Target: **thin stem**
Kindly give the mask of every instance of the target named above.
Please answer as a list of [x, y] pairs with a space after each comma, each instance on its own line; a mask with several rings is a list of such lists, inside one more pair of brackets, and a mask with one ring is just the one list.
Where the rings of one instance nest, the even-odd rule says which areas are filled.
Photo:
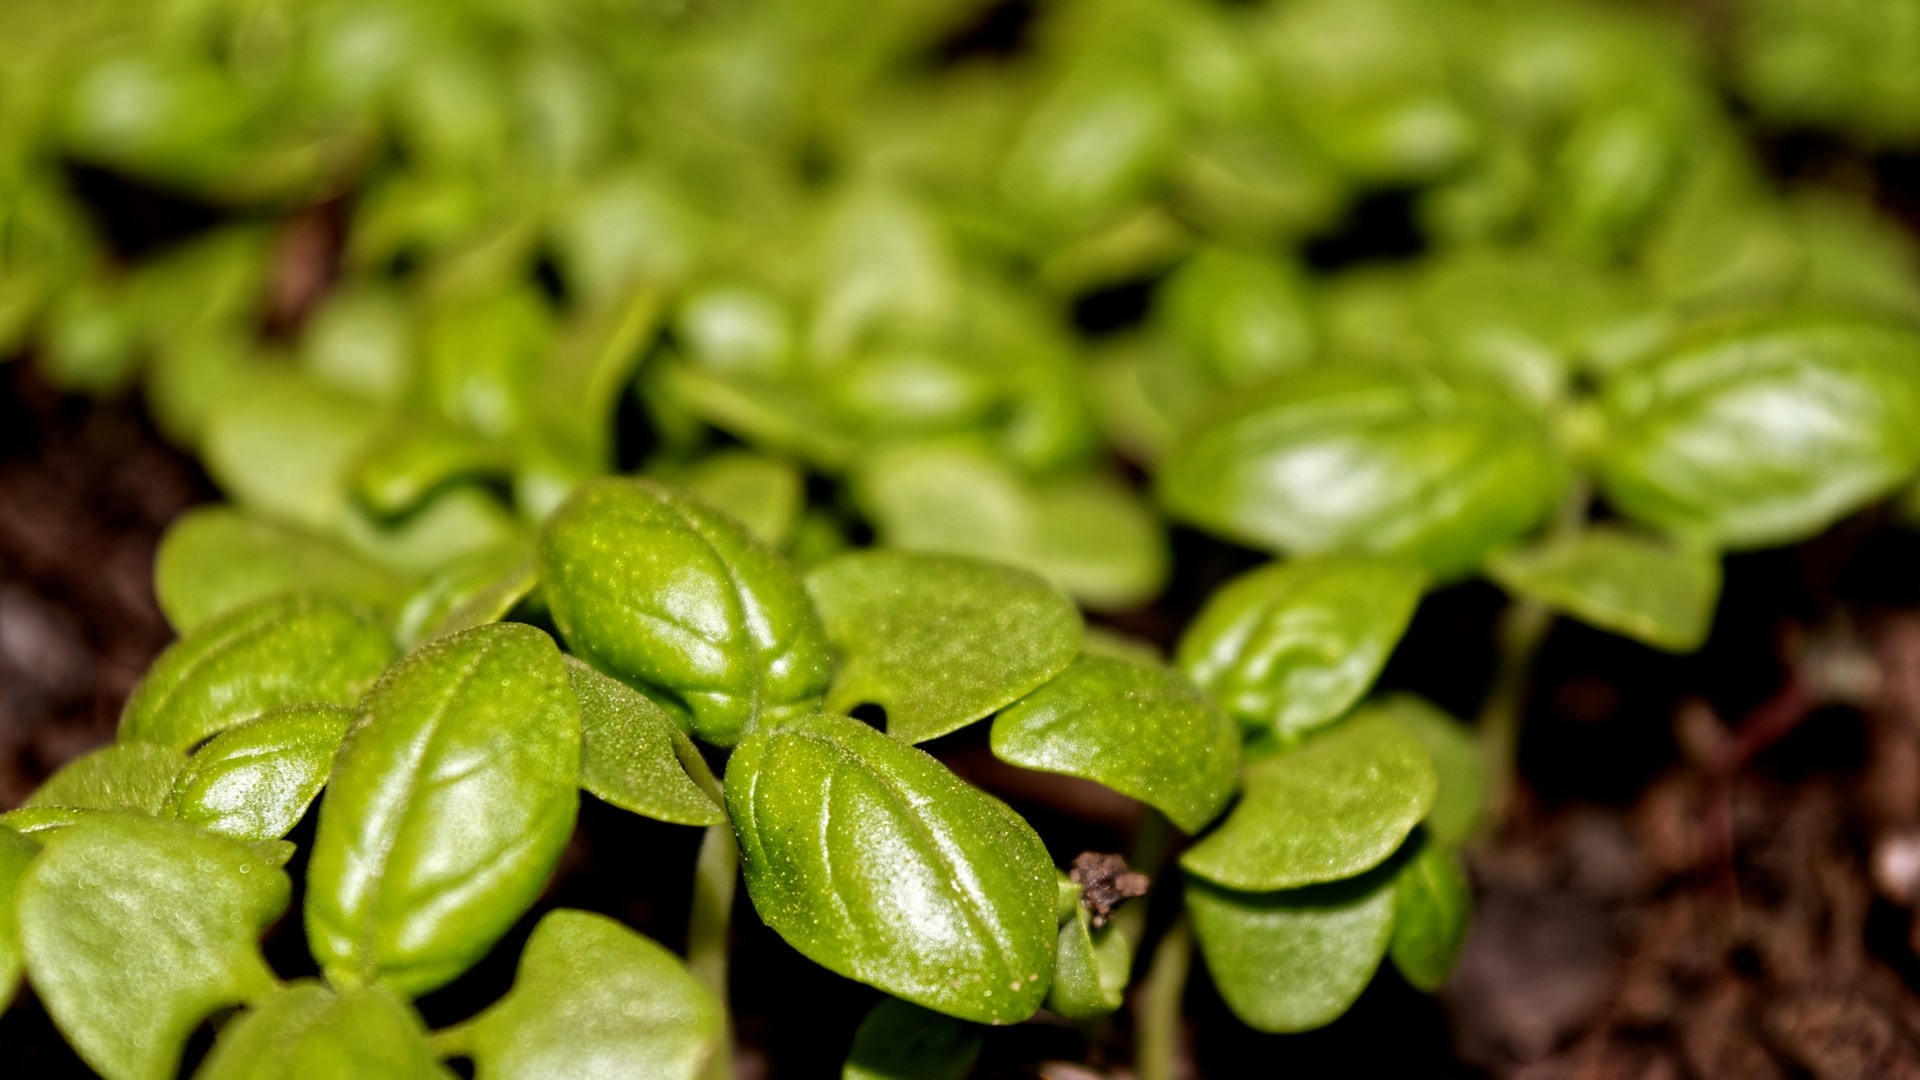
[[1136, 1030], [1135, 1067], [1139, 1080], [1177, 1080], [1182, 1052], [1182, 1002], [1190, 965], [1191, 937], [1184, 914], [1168, 930], [1156, 949], [1136, 999]]
[[688, 965], [693, 975], [711, 990], [722, 1006], [726, 1026], [718, 1048], [708, 1066], [706, 1080], [730, 1080], [732, 1073], [732, 1034], [727, 983], [729, 925], [738, 875], [739, 853], [729, 824], [709, 826], [697, 856], [688, 933]]
[[1537, 601], [1519, 598], [1503, 614], [1498, 628], [1499, 657], [1493, 681], [1479, 716], [1478, 731], [1482, 752], [1489, 771], [1490, 787], [1487, 822], [1490, 827], [1498, 827], [1510, 809], [1515, 784], [1519, 730], [1530, 680], [1531, 667], [1553, 619], [1552, 609]]

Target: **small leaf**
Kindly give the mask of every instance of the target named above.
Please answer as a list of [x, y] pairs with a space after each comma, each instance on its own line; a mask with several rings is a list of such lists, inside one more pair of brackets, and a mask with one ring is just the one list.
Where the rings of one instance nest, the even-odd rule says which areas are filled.
[[56, 806], [26, 806], [0, 815], [0, 826], [27, 837], [34, 837], [43, 832], [67, 827], [104, 811]]
[[169, 802], [174, 818], [237, 839], [254, 841], [280, 839], [293, 829], [328, 779], [337, 750], [355, 714], [351, 709], [330, 705], [297, 705], [274, 711], [226, 730], [196, 751], [172, 786]]
[[345, 987], [335, 990], [320, 982], [303, 980], [282, 987], [226, 1026], [194, 1080], [434, 1080], [450, 1076], [436, 1058], [419, 1019], [405, 1003], [382, 987]]
[[404, 515], [414, 510], [435, 493], [457, 483], [507, 474], [513, 465], [512, 456], [505, 445], [446, 425], [424, 424], [411, 417], [400, 426], [371, 441], [350, 469], [350, 485], [362, 504], [380, 516]]
[[63, 1034], [85, 1060], [107, 1080], [160, 1080], [174, 1075], [186, 1040], [201, 1021], [220, 1007], [255, 999], [271, 992], [275, 979], [259, 953], [258, 936], [289, 902], [289, 878], [247, 845], [169, 821], [116, 814], [99, 816], [43, 835], [45, 846], [18, 887], [18, 919], [30, 979]]
[[1286, 742], [1344, 715], [1374, 681], [1409, 624], [1424, 584], [1424, 575], [1407, 564], [1363, 556], [1321, 556], [1270, 564], [1233, 580], [1214, 593], [1180, 640], [1176, 663], [1227, 712], [1252, 732], [1270, 732]]
[[957, 1018], [997, 1023], [1017, 1022], [1036, 1010], [1045, 996], [1056, 941], [1055, 873], [1044, 845], [1031, 827], [1006, 805], [961, 781], [931, 756], [848, 717], [820, 715], [757, 731], [741, 743], [729, 765], [725, 795], [741, 847], [747, 889], [761, 918], [802, 954], [837, 973]]
[[203, 437], [202, 456], [208, 472], [236, 504], [267, 517], [315, 530], [336, 531], [351, 511], [347, 480], [351, 464], [382, 423], [379, 408], [293, 371], [262, 369], [251, 372], [212, 406]]
[[480, 1078], [564, 1077], [573, 1080], [696, 1080], [718, 1045], [724, 1029], [723, 1012], [711, 994], [670, 951], [602, 915], [559, 909], [543, 917], [526, 945], [512, 990], [470, 1024], [471, 1055]]
[[672, 823], [700, 826], [721, 824], [727, 820], [719, 795], [719, 787], [696, 747], [661, 707], [632, 689], [568, 656], [567, 670], [580, 707], [582, 728], [580, 786], [605, 801], [637, 814]]
[[578, 802], [579, 713], [560, 654], [545, 633], [521, 624], [492, 624], [440, 639], [409, 654], [369, 692], [338, 756], [323, 802], [311, 863], [305, 919], [314, 954], [335, 984], [381, 983], [416, 995], [446, 983], [476, 961], [539, 895], [571, 831]]
[[40, 847], [39, 843], [11, 829], [0, 828], [0, 914], [0, 947], [0, 1011], [10, 1004], [19, 982], [24, 960], [17, 919], [12, 915], [17, 909], [17, 892], [20, 881]]
[[1022, 767], [1089, 779], [1150, 804], [1187, 832], [1197, 832], [1223, 810], [1236, 789], [1240, 741], [1234, 724], [1212, 707], [1182, 675], [1164, 668], [1083, 655], [1059, 675], [1004, 710], [992, 722], [992, 752], [1003, 760]]
[[889, 734], [918, 743], [954, 731], [1008, 705], [1065, 669], [1079, 649], [1083, 626], [1077, 610], [1059, 590], [1031, 573], [963, 558], [887, 551], [863, 551], [838, 557], [810, 571], [806, 582], [840, 663], [828, 699], [828, 708], [846, 710], [867, 702], [886, 708]]
[[359, 610], [339, 601], [315, 595], [297, 595], [264, 601], [223, 615], [170, 646], [154, 663], [128, 701], [120, 723], [120, 740], [153, 742], [183, 750], [236, 723], [287, 705], [306, 703], [353, 704], [394, 658], [392, 643]]
[[1198, 880], [1190, 880], [1186, 898], [1200, 950], [1220, 994], [1237, 1017], [1255, 1029], [1271, 1033], [1300, 1032], [1327, 1024], [1345, 1012], [1365, 989], [1387, 951], [1394, 924], [1394, 871], [1389, 867], [1358, 878], [1300, 889], [1256, 894], [1235, 892]]
[[1472, 911], [1472, 892], [1455, 852], [1430, 841], [1401, 866], [1395, 880], [1393, 928], [1390, 952], [1395, 965], [1410, 984], [1429, 993], [1438, 990], [1451, 970], [1464, 943]]
[[175, 630], [184, 635], [229, 612], [262, 600], [294, 592], [321, 593], [380, 612], [396, 605], [403, 585], [383, 568], [332, 540], [222, 506], [190, 510], [171, 526], [159, 545], [155, 562], [155, 590], [162, 610]]
[[802, 476], [799, 470], [784, 460], [745, 451], [723, 451], [666, 474], [663, 478], [744, 524], [753, 534], [770, 547], [784, 550], [791, 540], [805, 502]]
[[1708, 549], [1676, 545], [1617, 528], [1599, 526], [1579, 535], [1550, 539], [1539, 546], [1500, 553], [1488, 561], [1488, 575], [1513, 594], [1537, 600], [1599, 628], [1621, 634], [1671, 652], [1688, 653], [1700, 647], [1709, 631], [1721, 584], [1720, 560]]
[[409, 650], [431, 639], [500, 620], [534, 590], [539, 578], [530, 553], [521, 543], [483, 549], [452, 559], [436, 571], [401, 605], [394, 634], [403, 649]]
[[1472, 732], [1460, 722], [1423, 699], [1410, 694], [1395, 694], [1368, 704], [1362, 711], [1391, 718], [1422, 744], [1434, 764], [1437, 784], [1432, 808], [1422, 822], [1423, 829], [1437, 844], [1456, 848], [1474, 836], [1487, 812], [1491, 786], [1486, 759]]
[[1609, 501], [1625, 515], [1664, 531], [1744, 550], [1803, 539], [1845, 514], [1895, 489], [1920, 464], [1920, 335], [1901, 324], [1853, 318], [1787, 316], [1759, 320], [1693, 338], [1652, 361], [1627, 367], [1606, 383], [1602, 398], [1608, 431], [1599, 471]]
[[979, 1027], [895, 998], [888, 998], [875, 1007], [859, 1025], [840, 1080], [962, 1080], [971, 1075], [984, 1038]]
[[110, 745], [81, 756], [58, 770], [25, 801], [26, 808], [55, 807], [84, 810], [121, 810], [156, 816], [165, 810], [175, 779], [188, 763], [180, 750], [148, 743]]
[[1291, 888], [1352, 877], [1378, 865], [1394, 853], [1434, 803], [1437, 781], [1434, 766], [1421, 743], [1387, 717], [1362, 713], [1294, 747], [1254, 760], [1244, 769], [1244, 796], [1223, 824], [1184, 854], [1180, 863], [1190, 872], [1230, 888], [1257, 891]]
[[1059, 927], [1054, 974], [1045, 1003], [1047, 1010], [1067, 1019], [1088, 1019], [1109, 1014], [1118, 1008], [1123, 1000], [1132, 962], [1130, 944], [1113, 923], [1097, 929], [1092, 927], [1090, 912], [1076, 901], [1072, 915]]
[[571, 648], [593, 666], [628, 681], [648, 684], [672, 693], [691, 707], [695, 735], [718, 745], [732, 745], [757, 722], [807, 713], [817, 706], [829, 676], [826, 640], [805, 590], [789, 564], [731, 519], [647, 480], [603, 479], [581, 486], [549, 521], [538, 548], [542, 577], [554, 620]]

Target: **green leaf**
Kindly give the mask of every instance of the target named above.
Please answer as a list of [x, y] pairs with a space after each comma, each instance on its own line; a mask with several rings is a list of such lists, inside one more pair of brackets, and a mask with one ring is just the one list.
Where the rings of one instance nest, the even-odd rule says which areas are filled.
[[478, 550], [451, 560], [433, 573], [400, 607], [394, 634], [403, 649], [410, 649], [431, 639], [500, 620], [535, 589], [539, 578], [530, 552], [524, 544], [511, 544]]
[[1314, 357], [1317, 335], [1307, 297], [1297, 272], [1284, 262], [1212, 246], [1199, 252], [1170, 275], [1157, 298], [1155, 315], [1181, 345], [1190, 350], [1226, 385], [1242, 386], [1306, 366]]
[[1522, 535], [1545, 517], [1558, 498], [1568, 472], [1538, 424], [1492, 393], [1477, 393], [1444, 384], [1431, 375], [1355, 365], [1312, 369], [1273, 380], [1257, 391], [1234, 395], [1197, 421], [1166, 459], [1156, 480], [1163, 503], [1174, 516], [1260, 549], [1301, 554], [1356, 551], [1407, 557], [1444, 580], [1470, 572], [1487, 552]]
[[976, 1026], [892, 997], [879, 1003], [859, 1025], [840, 1080], [962, 1080], [971, 1075], [983, 1041], [981, 1030]]
[[108, 1080], [163, 1080], [174, 1075], [185, 1043], [199, 1023], [218, 1008], [256, 999], [273, 991], [274, 977], [259, 953], [258, 936], [285, 909], [291, 893], [288, 877], [247, 845], [170, 821], [122, 815], [102, 815], [43, 835], [44, 848], [19, 886], [17, 915], [30, 979], [58, 1027], [84, 1060]]
[[953, 1017], [991, 1023], [1016, 1022], [1035, 1012], [1045, 995], [1056, 941], [1055, 872], [1040, 837], [1006, 805], [963, 782], [922, 751], [846, 717], [821, 715], [760, 729], [741, 742], [729, 765], [725, 795], [741, 847], [747, 889], [761, 918], [802, 954], [835, 972]]
[[155, 592], [170, 624], [181, 634], [188, 634], [221, 615], [259, 601], [294, 592], [319, 593], [381, 612], [397, 604], [403, 586], [394, 576], [362, 556], [332, 540], [288, 526], [260, 519], [225, 506], [189, 510], [169, 528], [156, 551]]
[[356, 714], [350, 709], [335, 705], [311, 704], [286, 707], [228, 729], [197, 750], [173, 784], [168, 806], [176, 819], [238, 839], [254, 841], [282, 838], [293, 829], [327, 781], [338, 748]]
[[1075, 607], [1059, 590], [1031, 573], [963, 558], [888, 551], [863, 551], [840, 556], [810, 571], [805, 581], [839, 662], [826, 707], [843, 711], [868, 702], [886, 709], [889, 734], [918, 743], [957, 730], [1013, 702], [1065, 669], [1079, 650], [1083, 624]]
[[25, 801], [26, 808], [53, 807], [88, 810], [122, 810], [148, 815], [159, 815], [165, 808], [175, 779], [188, 764], [181, 750], [149, 743], [114, 744], [83, 755], [60, 768]]
[[0, 815], [0, 826], [28, 837], [35, 837], [40, 833], [66, 827], [106, 811], [56, 806], [26, 806]]
[[1712, 550], [1673, 543], [1604, 525], [1580, 534], [1550, 539], [1536, 546], [1496, 554], [1487, 564], [1488, 575], [1514, 595], [1537, 600], [1599, 628], [1621, 634], [1671, 652], [1688, 653], [1700, 647], [1709, 631], [1721, 584], [1721, 565]]
[[637, 814], [672, 823], [700, 826], [720, 824], [727, 821], [717, 785], [698, 749], [663, 708], [634, 690], [570, 657], [566, 661], [571, 684], [580, 705], [582, 732], [580, 786], [605, 801]]
[[393, 660], [393, 647], [386, 634], [348, 603], [308, 593], [267, 600], [225, 614], [176, 642], [160, 655], [131, 696], [120, 721], [119, 740], [152, 742], [184, 750], [234, 724], [284, 706], [305, 703], [352, 705]]
[[492, 624], [436, 640], [404, 658], [369, 692], [338, 756], [322, 805], [310, 870], [305, 922], [315, 956], [335, 984], [379, 983], [416, 995], [446, 983], [475, 962], [539, 895], [571, 831], [578, 803], [579, 713], [560, 654], [546, 634], [520, 624]]
[[24, 957], [18, 923], [13, 914], [17, 909], [17, 892], [19, 884], [40, 847], [38, 842], [8, 828], [0, 828], [0, 913], [6, 913], [0, 919], [0, 1011], [12, 1002], [23, 969]]
[[433, 494], [459, 482], [509, 473], [514, 461], [506, 445], [448, 426], [422, 422], [411, 416], [399, 426], [372, 440], [349, 467], [350, 484], [356, 497], [377, 515], [392, 516], [413, 512]]
[[1237, 787], [1240, 736], [1232, 722], [1210, 705], [1184, 676], [1165, 668], [1100, 657], [1081, 656], [1063, 672], [999, 713], [992, 724], [991, 747], [997, 758], [1022, 767], [1089, 779], [1152, 805], [1187, 833], [1197, 832], [1223, 810]]
[[353, 461], [382, 424], [379, 408], [292, 371], [255, 370], [215, 403], [208, 417], [202, 448], [203, 461], [214, 480], [239, 506], [291, 524], [324, 531], [337, 530], [350, 512], [347, 478]]
[[1295, 559], [1269, 565], [1236, 578], [1215, 592], [1181, 637], [1176, 664], [1249, 732], [1266, 732], [1288, 742], [1345, 714], [1375, 680], [1412, 618], [1426, 579], [1418, 569], [1398, 562], [1362, 556], [1320, 556]]
[[1599, 470], [1608, 500], [1625, 515], [1664, 531], [1741, 549], [1789, 543], [1811, 535], [1852, 510], [1895, 489], [1920, 463], [1920, 334], [1896, 324], [1849, 318], [1792, 316], [1757, 320], [1697, 337], [1653, 360], [1623, 369], [1605, 385], [1602, 401], [1608, 428]]
[[1201, 880], [1190, 880], [1185, 897], [1199, 947], [1216, 987], [1234, 1014], [1251, 1027], [1268, 1033], [1292, 1033], [1319, 1027], [1339, 1017], [1361, 996], [1387, 951], [1394, 924], [1395, 873], [1389, 867], [1358, 878], [1299, 889], [1256, 894], [1230, 891]]
[[1114, 924], [1092, 928], [1090, 911], [1076, 901], [1072, 915], [1061, 924], [1058, 933], [1054, 974], [1045, 1003], [1047, 1010], [1067, 1019], [1087, 1019], [1110, 1014], [1122, 1004], [1132, 961], [1130, 944]]
[[818, 705], [830, 675], [826, 637], [793, 568], [732, 519], [647, 480], [603, 479], [581, 486], [549, 521], [538, 546], [542, 578], [554, 620], [572, 649], [595, 667], [628, 681], [651, 685], [675, 695], [691, 709], [695, 735], [719, 745], [732, 745], [756, 723], [807, 713]]
[[511, 991], [471, 1023], [469, 1043], [479, 1078], [567, 1077], [571, 1080], [696, 1080], [718, 1045], [725, 1028], [719, 1003], [672, 952], [602, 915], [559, 909], [543, 917], [527, 944]]
[[1400, 868], [1394, 884], [1393, 931], [1389, 951], [1395, 965], [1411, 985], [1428, 992], [1437, 991], [1450, 972], [1464, 944], [1472, 912], [1472, 892], [1456, 852], [1436, 843], [1428, 842]]
[[406, 1004], [382, 987], [331, 988], [320, 982], [302, 980], [283, 987], [227, 1025], [194, 1080], [434, 1080], [451, 1075], [437, 1061], [420, 1020]]
[[1390, 718], [1362, 713], [1294, 747], [1254, 760], [1243, 770], [1244, 796], [1223, 824], [1182, 856], [1181, 865], [1190, 872], [1230, 888], [1254, 891], [1288, 889], [1351, 877], [1380, 864], [1394, 853], [1434, 803], [1437, 781], [1434, 766], [1422, 744]]
[[803, 478], [799, 470], [787, 461], [746, 451], [722, 451], [708, 456], [689, 466], [664, 473], [662, 478], [744, 524], [762, 542], [775, 549], [786, 549], [798, 523], [804, 503]]
[[1401, 726], [1423, 745], [1434, 765], [1437, 782], [1433, 804], [1422, 824], [1424, 831], [1442, 846], [1459, 847], [1476, 834], [1487, 812], [1491, 786], [1486, 759], [1471, 729], [1430, 703], [1412, 694], [1393, 694], [1365, 705], [1364, 714], [1385, 716]]

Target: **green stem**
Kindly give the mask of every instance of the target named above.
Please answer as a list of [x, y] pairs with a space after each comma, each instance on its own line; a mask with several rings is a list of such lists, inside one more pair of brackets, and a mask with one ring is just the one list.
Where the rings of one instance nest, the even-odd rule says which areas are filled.
[[1139, 1080], [1176, 1080], [1181, 1059], [1182, 1003], [1190, 965], [1191, 938], [1184, 914], [1170, 927], [1156, 949], [1136, 1000], [1136, 1030], [1135, 1067]]
[[732, 1036], [727, 981], [729, 924], [738, 875], [739, 853], [730, 826], [725, 823], [708, 827], [697, 857], [688, 934], [688, 965], [693, 975], [716, 996], [726, 1017], [722, 1040], [706, 1071], [707, 1080], [729, 1080], [732, 1075]]
[[435, 1055], [442, 1060], [470, 1057], [472, 1052], [472, 1021], [470, 1020], [431, 1033], [429, 1037], [430, 1044]]
[[1499, 655], [1493, 681], [1477, 721], [1479, 738], [1490, 781], [1487, 826], [1497, 828], [1504, 820], [1510, 808], [1516, 778], [1519, 729], [1530, 682], [1530, 669], [1555, 615], [1549, 607], [1531, 599], [1515, 600], [1503, 614], [1497, 631]]

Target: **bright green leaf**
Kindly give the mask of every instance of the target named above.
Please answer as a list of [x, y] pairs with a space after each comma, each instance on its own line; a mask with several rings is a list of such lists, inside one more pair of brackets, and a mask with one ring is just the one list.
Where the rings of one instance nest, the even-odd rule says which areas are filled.
[[157, 550], [154, 573], [156, 594], [170, 624], [184, 636], [221, 615], [261, 600], [295, 592], [321, 593], [380, 612], [396, 605], [404, 586], [384, 569], [335, 541], [296, 528], [256, 518], [225, 506], [189, 510], [168, 529]]
[[59, 1028], [82, 1057], [107, 1080], [161, 1080], [174, 1076], [184, 1044], [201, 1021], [220, 1007], [256, 999], [272, 991], [275, 979], [259, 953], [258, 936], [289, 902], [290, 884], [286, 875], [247, 845], [169, 821], [122, 815], [103, 815], [43, 835], [44, 848], [20, 883], [17, 914], [29, 977]]
[[741, 743], [729, 764], [725, 794], [741, 847], [747, 889], [761, 918], [802, 954], [835, 972], [953, 1017], [991, 1023], [1013, 1023], [1035, 1012], [1047, 992], [1056, 938], [1054, 869], [1040, 837], [1006, 805], [963, 782], [926, 753], [847, 717], [821, 715], [757, 730]]
[[120, 723], [120, 740], [153, 742], [183, 750], [232, 725], [280, 707], [301, 703], [353, 704], [394, 659], [389, 637], [353, 606], [323, 596], [304, 594], [263, 601], [222, 615], [170, 646], [154, 663], [128, 701]]
[[1424, 831], [1443, 846], [1458, 847], [1474, 836], [1487, 812], [1491, 786], [1486, 757], [1471, 730], [1430, 703], [1411, 694], [1395, 694], [1367, 704], [1362, 712], [1388, 717], [1401, 726], [1424, 746], [1434, 765], [1437, 783], [1433, 806], [1422, 823]]
[[991, 744], [994, 755], [1014, 765], [1089, 779], [1152, 805], [1186, 832], [1198, 832], [1226, 806], [1237, 786], [1239, 735], [1232, 722], [1207, 702], [1186, 678], [1164, 667], [1139, 665], [1122, 660], [1082, 656], [1060, 674], [999, 713], [992, 725]]
[[1393, 929], [1390, 952], [1395, 965], [1411, 985], [1431, 993], [1445, 981], [1463, 946], [1472, 910], [1472, 892], [1456, 852], [1430, 841], [1401, 866], [1395, 879]]
[[858, 1028], [840, 1080], [962, 1080], [971, 1074], [983, 1041], [981, 1030], [976, 1026], [892, 997], [875, 1006]]
[[150, 815], [160, 814], [166, 806], [175, 779], [188, 764], [181, 750], [149, 743], [132, 743], [107, 746], [83, 755], [60, 768], [26, 800], [25, 807], [56, 807], [85, 810], [121, 810]]
[[358, 985], [377, 981], [409, 994], [425, 992], [453, 979], [479, 958], [539, 895], [571, 831], [578, 803], [579, 712], [560, 654], [546, 634], [519, 624], [492, 624], [436, 640], [404, 658], [368, 695], [339, 753], [321, 808], [310, 873], [305, 919], [314, 954], [333, 981]]
[[1305, 557], [1268, 565], [1233, 580], [1215, 592], [1184, 633], [1177, 651], [1177, 665], [1244, 727], [1290, 741], [1345, 714], [1374, 681], [1409, 624], [1426, 579], [1420, 571], [1402, 563], [1362, 556]]
[[799, 470], [784, 460], [745, 451], [721, 451], [685, 467], [666, 473], [663, 478], [744, 524], [762, 542], [777, 549], [785, 549], [791, 539], [805, 501], [803, 478]]
[[8, 828], [0, 828], [0, 911], [7, 914], [0, 918], [0, 1010], [4, 1010], [11, 1002], [22, 972], [24, 961], [18, 922], [11, 914], [17, 910], [17, 888], [33, 858], [41, 848], [38, 842]]
[[350, 512], [347, 480], [351, 464], [382, 423], [377, 407], [293, 372], [262, 369], [250, 374], [215, 404], [208, 418], [203, 441], [203, 459], [209, 473], [236, 504], [272, 518], [315, 530], [336, 531]]
[[580, 706], [582, 729], [580, 786], [605, 801], [635, 813], [671, 823], [701, 826], [720, 824], [728, 820], [718, 800], [719, 789], [698, 749], [661, 707], [634, 690], [570, 657], [566, 658], [568, 673]]
[[1072, 915], [1059, 926], [1054, 975], [1045, 1004], [1050, 1012], [1069, 1019], [1088, 1019], [1109, 1014], [1122, 1005], [1132, 960], [1130, 944], [1112, 923], [1097, 929], [1092, 927], [1090, 911], [1076, 901]]
[[196, 751], [174, 783], [168, 804], [175, 819], [242, 840], [269, 840], [284, 837], [298, 822], [328, 779], [336, 752], [355, 714], [342, 706], [311, 704], [292, 706], [271, 712], [222, 732]]
[[1244, 795], [1222, 825], [1186, 852], [1180, 863], [1190, 872], [1230, 888], [1254, 891], [1287, 889], [1352, 877], [1380, 864], [1395, 852], [1432, 806], [1438, 786], [1434, 765], [1420, 742], [1388, 717], [1362, 713], [1293, 747], [1253, 760], [1244, 770]]
[[537, 586], [537, 571], [526, 545], [513, 544], [479, 550], [453, 559], [432, 574], [401, 606], [395, 625], [395, 636], [403, 649], [409, 649], [427, 641], [476, 626], [499, 621]]
[[449, 1075], [435, 1058], [420, 1020], [406, 1004], [383, 987], [345, 987], [337, 990], [317, 981], [300, 981], [286, 985], [227, 1025], [194, 1080], [438, 1080]]
[[812, 570], [805, 580], [837, 656], [838, 668], [827, 701], [828, 708], [846, 711], [866, 702], [884, 707], [890, 734], [917, 743], [954, 731], [1010, 704], [1065, 669], [1079, 650], [1083, 623], [1071, 602], [1056, 588], [1030, 573], [964, 558], [885, 551], [865, 551], [840, 556]]
[[1671, 652], [1686, 653], [1697, 649], [1708, 635], [1721, 584], [1720, 562], [1711, 550], [1675, 544], [1617, 528], [1599, 526], [1578, 535], [1550, 539], [1537, 546], [1499, 553], [1488, 562], [1488, 575], [1514, 595], [1537, 600], [1599, 628], [1616, 632]]

